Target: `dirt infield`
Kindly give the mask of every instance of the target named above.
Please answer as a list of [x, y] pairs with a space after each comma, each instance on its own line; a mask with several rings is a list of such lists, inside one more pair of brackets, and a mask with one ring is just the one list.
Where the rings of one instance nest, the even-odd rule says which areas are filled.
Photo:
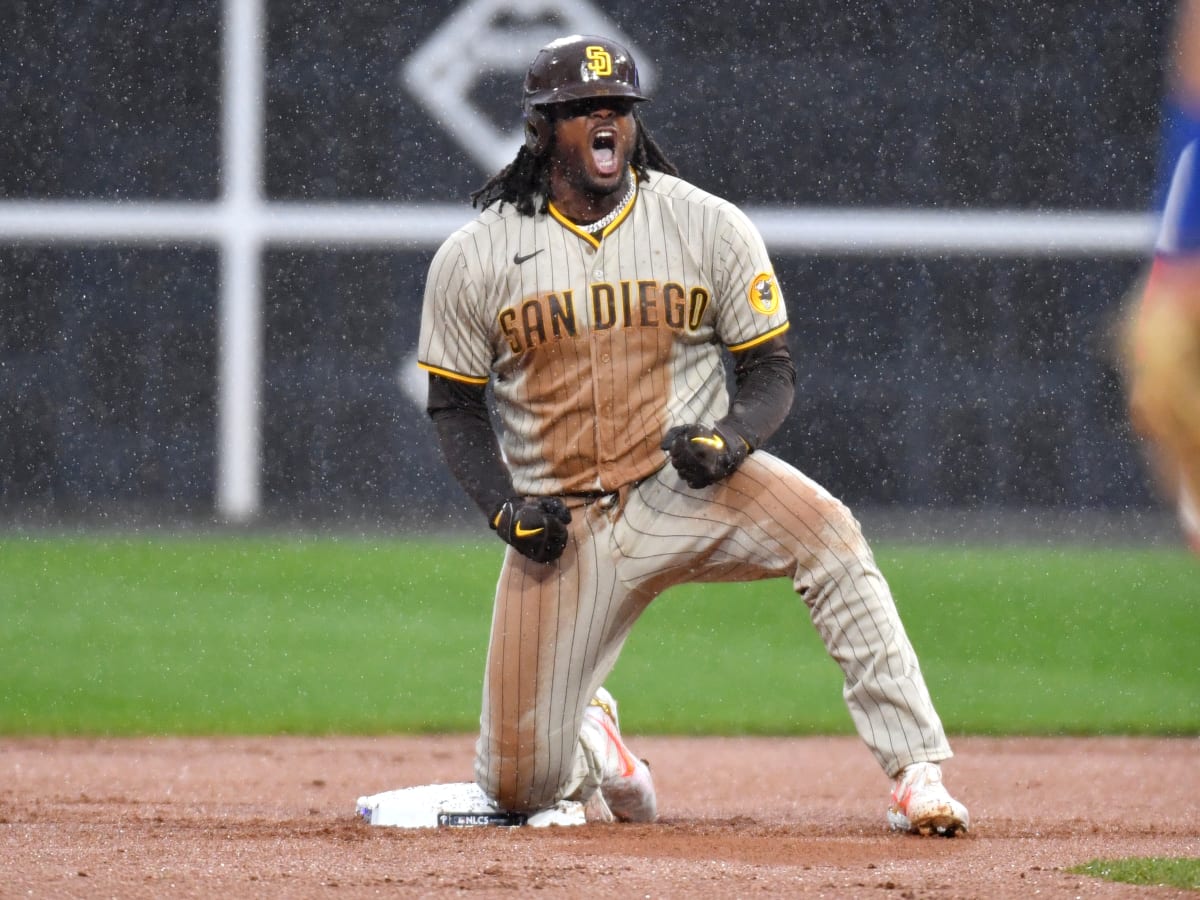
[[606, 825], [543, 829], [403, 830], [368, 826], [353, 816], [357, 796], [409, 785], [470, 780], [470, 736], [410, 738], [0, 739], [0, 897], [239, 898], [470, 896], [742, 897], [747, 896], [923, 898], [1017, 897], [1190, 897], [1196, 892], [1126, 886], [1066, 873], [1065, 868], [1099, 857], [1200, 855], [1200, 742], [1195, 739], [957, 739], [957, 758], [945, 764], [947, 783], [972, 812], [972, 832], [956, 840], [887, 834], [882, 823], [888, 783], [857, 739], [630, 738], [631, 745], [654, 764], [662, 821], [654, 826]]

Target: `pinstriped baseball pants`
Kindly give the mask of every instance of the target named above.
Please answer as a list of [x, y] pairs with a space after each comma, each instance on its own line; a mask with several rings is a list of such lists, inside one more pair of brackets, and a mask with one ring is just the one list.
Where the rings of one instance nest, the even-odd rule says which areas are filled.
[[480, 735], [476, 747], [475, 780], [503, 809], [536, 811], [564, 798], [585, 800], [600, 782], [593, 758], [580, 747], [579, 736], [584, 710], [613, 667], [634, 622], [656, 596], [675, 584], [791, 578], [826, 648], [844, 674], [843, 695], [859, 734], [889, 777], [911, 762], [943, 760], [953, 755], [888, 587], [850, 511], [811, 479], [780, 459], [762, 451], [752, 454], [730, 478], [702, 490], [689, 489], [669, 464], [638, 484], [591, 503], [573, 507], [569, 542], [560, 560], [550, 565], [536, 564], [509, 548], [499, 577], [485, 674]]

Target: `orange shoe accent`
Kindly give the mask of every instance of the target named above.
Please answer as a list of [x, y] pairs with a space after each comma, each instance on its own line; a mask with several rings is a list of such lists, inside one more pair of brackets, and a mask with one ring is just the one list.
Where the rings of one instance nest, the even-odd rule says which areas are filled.
[[599, 720], [601, 725], [618, 750], [622, 765], [621, 777], [631, 777], [636, 772], [636, 762], [626, 749], [619, 735], [606, 717]]

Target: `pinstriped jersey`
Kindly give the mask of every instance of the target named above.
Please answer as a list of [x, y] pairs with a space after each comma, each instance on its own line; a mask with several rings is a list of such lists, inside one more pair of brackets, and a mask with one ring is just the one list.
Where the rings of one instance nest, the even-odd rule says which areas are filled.
[[736, 206], [675, 177], [653, 171], [618, 217], [597, 236], [580, 229], [554, 209], [531, 217], [518, 214], [511, 204], [491, 206], [445, 241], [432, 260], [424, 296], [418, 358], [423, 369], [468, 384], [493, 386], [499, 419], [498, 438], [517, 491], [528, 496], [612, 490], [648, 475], [666, 462], [659, 444], [669, 427], [697, 422], [711, 424], [726, 414], [729, 402], [722, 349], [742, 350], [783, 332], [788, 326], [786, 309], [760, 234]]

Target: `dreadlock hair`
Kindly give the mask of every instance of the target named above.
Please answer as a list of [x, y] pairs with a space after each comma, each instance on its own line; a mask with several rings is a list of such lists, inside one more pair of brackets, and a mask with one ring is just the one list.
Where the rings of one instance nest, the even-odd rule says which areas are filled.
[[[547, 212], [549, 200], [549, 161], [554, 145], [552, 136], [550, 147], [540, 156], [536, 156], [523, 144], [512, 162], [470, 195], [473, 207], [485, 209], [494, 203], [511, 203], [521, 215], [531, 216], [539, 212]], [[635, 106], [633, 113], [637, 126], [637, 137], [630, 164], [638, 181], [645, 181], [650, 169], [674, 176], [679, 173], [646, 129]]]

